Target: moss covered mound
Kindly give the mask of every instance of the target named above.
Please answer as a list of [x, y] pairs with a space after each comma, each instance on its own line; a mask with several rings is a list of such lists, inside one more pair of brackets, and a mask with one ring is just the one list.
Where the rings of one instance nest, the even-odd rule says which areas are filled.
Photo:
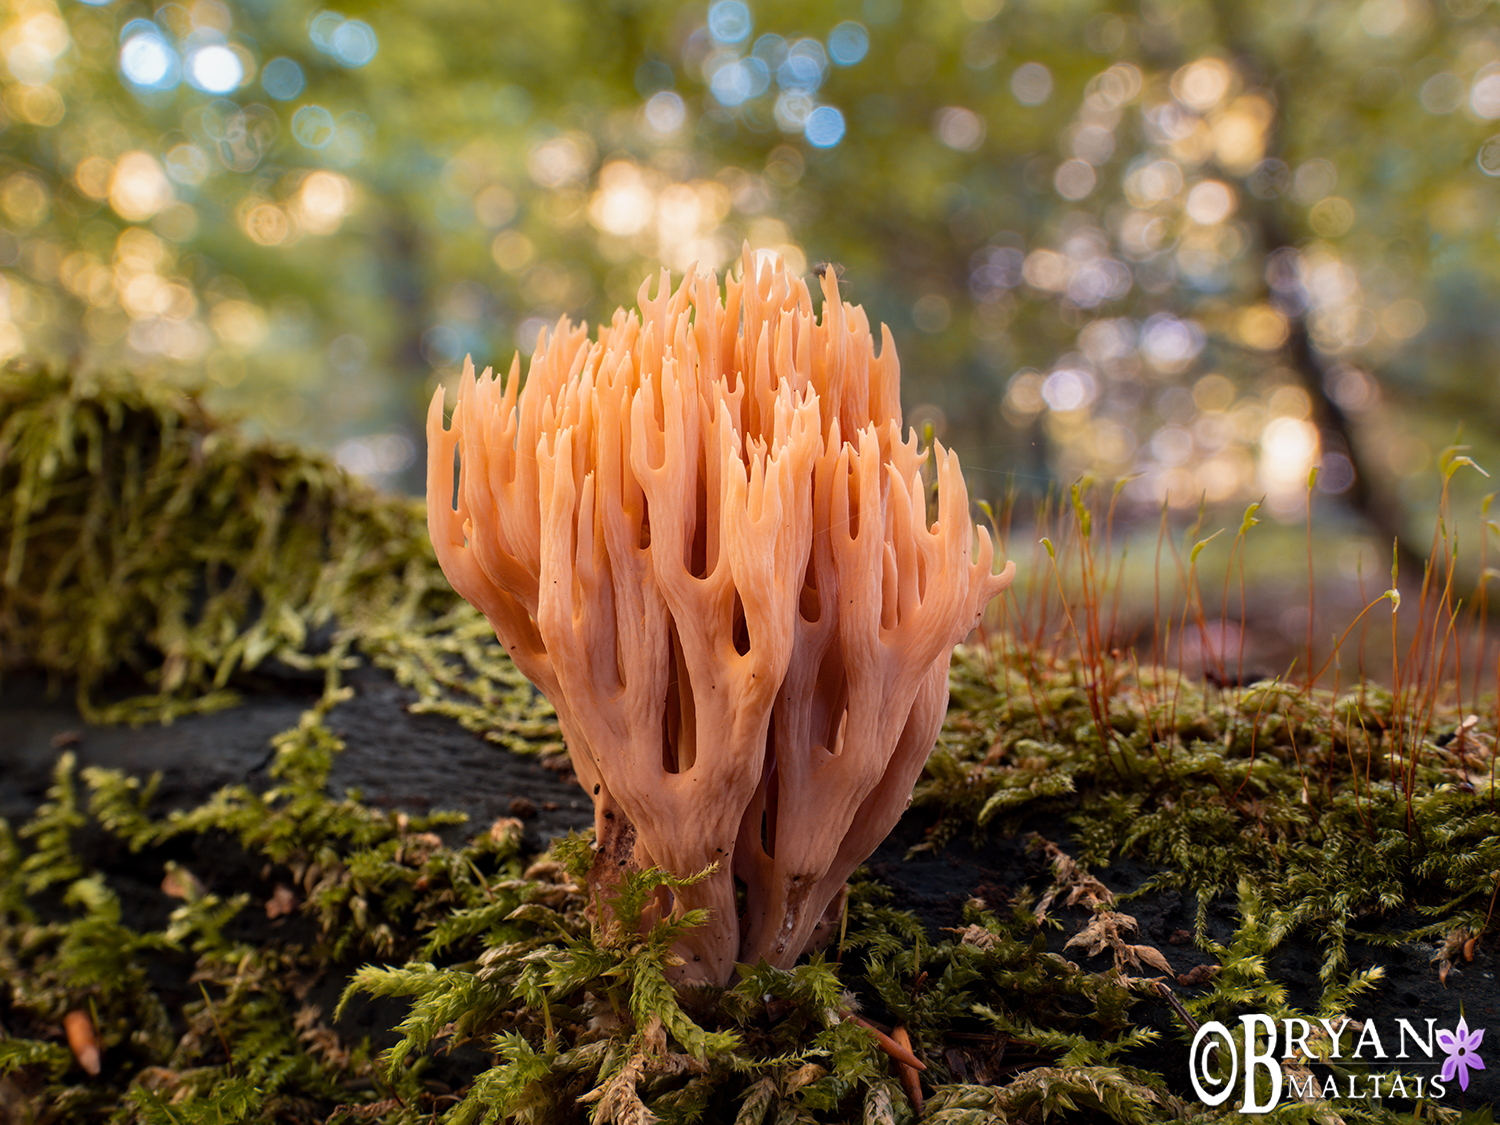
[[[351, 483], [325, 460], [247, 442], [180, 393], [11, 371], [0, 377], [0, 526], [5, 529], [0, 615], [6, 668], [35, 667], [76, 688], [81, 710], [99, 719], [153, 722], [230, 703], [270, 661], [321, 677], [321, 692], [298, 724], [275, 739], [267, 783], [226, 786], [193, 808], [166, 808], [150, 780], [78, 765], [60, 748], [47, 800], [25, 824], [0, 824], [0, 1114], [6, 1122], [791, 1122], [1228, 1121], [1243, 1092], [1210, 1109], [1192, 1086], [1187, 1052], [1196, 1027], [1258, 1013], [1310, 1029], [1279, 1065], [1286, 1081], [1277, 1120], [1448, 1120], [1490, 1098], [1489, 1070], [1437, 1092], [1438, 1058], [1377, 1059], [1355, 1046], [1372, 1026], [1391, 1050], [1396, 1016], [1445, 1030], [1500, 1019], [1488, 928], [1500, 862], [1500, 816], [1494, 809], [1494, 722], [1455, 713], [1435, 686], [1419, 694], [1361, 685], [1337, 695], [1274, 683], [1220, 690], [1083, 645], [998, 643], [958, 654], [948, 723], [900, 835], [916, 860], [889, 849], [857, 883], [839, 944], [791, 973], [750, 966], [732, 989], [680, 997], [665, 982], [672, 926], [594, 932], [579, 885], [588, 845], [577, 839], [528, 855], [515, 821], [459, 828], [446, 816], [421, 821], [329, 790], [329, 767], [343, 746], [327, 720], [355, 661], [377, 665], [417, 691], [418, 703], [517, 751], [556, 753], [556, 728], [474, 612], [451, 595], [431, 559], [419, 510]], [[911, 914], [906, 874], [922, 865], [961, 873], [941, 926]], [[652, 871], [626, 881], [615, 915], [630, 920], [666, 879]], [[908, 1039], [926, 1071], [903, 1068], [874, 1031]], [[987, 874], [965, 886], [961, 860], [978, 856]], [[1222, 1053], [1198, 1077], [1222, 1080]]]
[[370, 659], [419, 689], [426, 704], [515, 749], [559, 748], [549, 710], [504, 657], [483, 619], [452, 592], [432, 555], [421, 504], [375, 493], [324, 458], [247, 438], [209, 415], [192, 394], [122, 376], [85, 379], [43, 370], [0, 371], [0, 671], [35, 668], [74, 685], [82, 714], [101, 721], [161, 721], [234, 703], [234, 683], [268, 661], [323, 673], [331, 690], [351, 660]]

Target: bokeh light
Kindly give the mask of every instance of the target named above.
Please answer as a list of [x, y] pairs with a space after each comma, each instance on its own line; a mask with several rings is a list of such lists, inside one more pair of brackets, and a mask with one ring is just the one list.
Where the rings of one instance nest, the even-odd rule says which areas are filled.
[[1051, 71], [1044, 64], [1037, 62], [1028, 62], [1018, 67], [1011, 76], [1010, 87], [1015, 99], [1024, 105], [1031, 106], [1039, 105], [1048, 100], [1052, 93], [1053, 81]]
[[[1458, 404], [1487, 417], [1500, 348], [1500, 195], [1500, 62], [1465, 1], [1361, 0], [1311, 32], [1296, 63], [1274, 31], [1292, 10], [1283, 0], [1231, 45], [1214, 18], [1180, 5], [1083, 3], [1074, 36], [1039, 36], [1005, 0], [962, 0], [937, 14], [892, 0], [865, 0], [834, 15], [718, 0], [622, 23], [602, 42], [598, 21], [472, 3], [425, 11], [195, 0], [156, 7], [18, 0], [0, 16], [0, 104], [13, 162], [0, 171], [0, 357], [72, 357], [210, 384], [275, 426], [330, 424], [345, 465], [380, 482], [400, 477], [413, 361], [447, 378], [465, 353], [500, 363], [563, 314], [597, 321], [658, 266], [732, 268], [742, 244], [804, 273], [813, 261], [840, 261], [850, 297], [892, 320], [916, 416], [942, 425], [986, 486], [1019, 469], [1022, 490], [1092, 475], [1129, 477], [1120, 503], [1181, 508], [1267, 496], [1268, 512], [1291, 519], [1306, 501], [1306, 467], [1321, 465], [1320, 495], [1358, 497], [1357, 478], [1397, 481], [1434, 462], [1447, 436], [1391, 419]], [[1331, 434], [1312, 387], [1343, 413], [1354, 437]], [[472, 63], [474, 41], [511, 51], [500, 68]]]
[[939, 110], [934, 119], [934, 131], [941, 142], [951, 148], [965, 152], [972, 152], [978, 149], [984, 141], [987, 129], [984, 121], [979, 115], [964, 107], [952, 106]]
[[415, 462], [417, 451], [416, 443], [405, 432], [387, 432], [366, 437], [352, 438], [341, 443], [335, 451], [335, 459], [348, 472], [379, 484], [400, 473]]
[[227, 46], [220, 44], [210, 44], [196, 49], [187, 58], [186, 75], [191, 85], [200, 90], [215, 94], [225, 94], [237, 88], [245, 78], [245, 67], [239, 56]]
[[180, 76], [180, 63], [176, 52], [155, 29], [138, 31], [124, 40], [119, 57], [120, 69], [125, 78], [137, 87], [165, 89], [178, 83]]
[[644, 112], [647, 123], [658, 134], [671, 134], [681, 128], [685, 120], [685, 108], [682, 98], [674, 91], [662, 91], [655, 94], [647, 101]]
[[1500, 176], [1500, 133], [1488, 138], [1480, 145], [1476, 158], [1477, 163], [1481, 171], [1490, 176]]
[[123, 218], [131, 222], [140, 222], [150, 219], [169, 205], [173, 198], [172, 186], [162, 167], [155, 158], [144, 152], [136, 151], [124, 154], [116, 163], [110, 183], [108, 196], [111, 207]]
[[55, 12], [34, 6], [29, 12], [23, 8], [24, 18], [8, 30], [0, 44], [7, 69], [17, 81], [31, 87], [43, 87], [55, 76], [58, 62], [70, 45], [70, 37], [66, 24]]
[[1215, 179], [1197, 183], [1188, 193], [1184, 206], [1185, 213], [1195, 222], [1204, 225], [1213, 225], [1224, 222], [1234, 211], [1236, 202], [1234, 192], [1225, 184]]
[[189, 143], [180, 143], [173, 146], [164, 156], [164, 169], [168, 177], [175, 182], [190, 186], [195, 186], [203, 182], [210, 175], [211, 167], [208, 156], [199, 146]]
[[805, 128], [808, 118], [816, 107], [810, 96], [800, 93], [784, 92], [777, 97], [774, 112], [776, 122], [783, 132], [792, 133], [801, 133]]
[[781, 36], [773, 33], [768, 33], [757, 39], [752, 51], [752, 57], [758, 59], [771, 71], [777, 71], [788, 57], [789, 49], [785, 39]]
[[1172, 75], [1171, 88], [1174, 96], [1189, 109], [1200, 113], [1208, 111], [1222, 103], [1229, 92], [1232, 80], [1232, 73], [1228, 65], [1220, 58], [1209, 57], [1199, 59], [1181, 68]]
[[1097, 390], [1097, 383], [1092, 373], [1082, 368], [1063, 368], [1052, 371], [1042, 382], [1040, 395], [1049, 408], [1056, 411], [1073, 411], [1085, 408], [1094, 400]]
[[768, 84], [769, 77], [763, 65], [756, 59], [742, 60], [735, 59], [719, 66], [714, 72], [710, 81], [710, 90], [720, 103], [727, 106], [737, 106], [764, 90]]
[[314, 235], [327, 235], [338, 229], [353, 205], [354, 195], [353, 185], [347, 177], [328, 171], [317, 171], [308, 175], [303, 181], [296, 195], [293, 213], [301, 229]]
[[1054, 174], [1054, 185], [1059, 195], [1070, 201], [1082, 200], [1092, 192], [1097, 182], [1097, 177], [1092, 166], [1088, 162], [1074, 158], [1063, 162]]
[[834, 64], [845, 67], [852, 66], [863, 60], [869, 50], [869, 35], [864, 26], [855, 21], [846, 21], [837, 25], [829, 34], [827, 44], [827, 55]]
[[343, 23], [333, 35], [333, 54], [344, 65], [352, 68], [364, 66], [374, 58], [378, 49], [378, 39], [372, 27], [363, 21], [350, 20]]
[[321, 10], [311, 17], [308, 24], [309, 37], [316, 48], [346, 67], [357, 68], [368, 64], [378, 52], [378, 38], [373, 28], [363, 21], [349, 19], [333, 10]]
[[299, 107], [292, 117], [292, 132], [299, 143], [310, 149], [324, 149], [333, 141], [335, 130], [332, 114], [321, 106], [309, 104]]
[[827, 58], [822, 46], [817, 40], [804, 38], [790, 45], [785, 59], [777, 69], [776, 78], [780, 88], [790, 94], [810, 95], [816, 92], [823, 82], [827, 67]]
[[846, 129], [843, 115], [836, 107], [823, 105], [815, 108], [808, 114], [803, 127], [808, 143], [819, 148], [829, 148], [835, 146], [843, 139]]
[[753, 27], [753, 22], [748, 6], [740, 0], [716, 0], [710, 6], [708, 12], [708, 24], [710, 32], [718, 42], [726, 44], [737, 44], [747, 39]]
[[278, 57], [268, 62], [262, 69], [260, 77], [262, 86], [270, 97], [282, 101], [288, 101], [297, 97], [305, 87], [305, 79], [302, 69], [294, 60], [284, 57]]
[[1469, 104], [1473, 113], [1480, 118], [1489, 119], [1500, 118], [1500, 65], [1490, 63], [1476, 75], [1469, 92]]

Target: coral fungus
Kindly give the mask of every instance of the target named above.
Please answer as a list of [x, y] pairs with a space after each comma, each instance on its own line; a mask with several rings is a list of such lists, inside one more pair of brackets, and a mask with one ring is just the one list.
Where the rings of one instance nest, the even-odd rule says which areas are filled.
[[824, 271], [821, 321], [805, 284], [746, 249], [740, 280], [693, 273], [673, 292], [664, 273], [654, 299], [642, 285], [639, 314], [619, 312], [595, 343], [565, 320], [539, 343], [523, 388], [518, 359], [504, 381], [466, 369], [448, 429], [441, 389], [429, 408], [428, 519], [436, 554], [453, 587], [483, 611], [517, 664], [555, 706], [577, 776], [593, 796], [598, 845], [594, 890], [611, 885], [624, 865], [656, 865], [677, 876], [712, 873], [678, 888], [662, 910], [707, 909], [707, 921], [682, 939], [683, 981], [728, 982], [736, 960], [788, 966], [836, 923], [847, 878], [895, 825], [935, 739], [946, 707], [949, 655], [1015, 571], [992, 574], [992, 541], [973, 525], [957, 457], [937, 445], [931, 452], [935, 497], [915, 435], [901, 436], [898, 362], [887, 330], [878, 355], [863, 311], [840, 300], [833, 271]]

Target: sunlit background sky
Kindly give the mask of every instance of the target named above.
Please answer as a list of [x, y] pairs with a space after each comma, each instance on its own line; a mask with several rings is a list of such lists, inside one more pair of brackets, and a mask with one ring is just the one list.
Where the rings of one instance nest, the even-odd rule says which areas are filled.
[[903, 362], [907, 419], [958, 447], [979, 496], [1098, 478], [1139, 511], [1264, 501], [1267, 514], [1301, 521], [1309, 494], [1329, 516], [1389, 532], [1432, 497], [1442, 450], [1460, 439], [1483, 464], [1500, 430], [1500, 17], [1488, 0], [1053, 3], [995, 0], [642, 4], [463, 2], [328, 9], [300, 2], [13, 0], [0, 18], [0, 356], [206, 386], [211, 404], [247, 415], [253, 429], [332, 450], [348, 469], [387, 487], [415, 487], [422, 403], [468, 354], [501, 367], [560, 316], [605, 320], [654, 268], [732, 268], [745, 241], [806, 271], [822, 260], [841, 264], [846, 295], [892, 327]]

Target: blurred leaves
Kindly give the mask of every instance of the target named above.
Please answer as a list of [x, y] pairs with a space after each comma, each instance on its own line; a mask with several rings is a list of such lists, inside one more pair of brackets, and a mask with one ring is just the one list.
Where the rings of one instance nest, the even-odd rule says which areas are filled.
[[414, 481], [420, 402], [466, 355], [501, 363], [559, 314], [605, 320], [658, 265], [724, 268], [745, 239], [796, 264], [841, 263], [848, 295], [891, 325], [906, 360], [908, 421], [958, 446], [990, 497], [1012, 471], [1023, 480], [1129, 477], [1126, 504], [1266, 501], [1267, 515], [1298, 518], [1316, 465], [1318, 490], [1366, 510], [1434, 460], [1455, 414], [1495, 433], [1500, 195], [1500, 38], [1482, 0], [1365, 0], [1362, 4], [1145, 0], [1121, 7], [1012, 0], [792, 4], [784, 0], [594, 6], [446, 0], [422, 6], [202, 0], [189, 4], [16, 0], [0, 25], [0, 357], [125, 367], [155, 379], [209, 384], [270, 432], [333, 446], [345, 467], [388, 484]]

